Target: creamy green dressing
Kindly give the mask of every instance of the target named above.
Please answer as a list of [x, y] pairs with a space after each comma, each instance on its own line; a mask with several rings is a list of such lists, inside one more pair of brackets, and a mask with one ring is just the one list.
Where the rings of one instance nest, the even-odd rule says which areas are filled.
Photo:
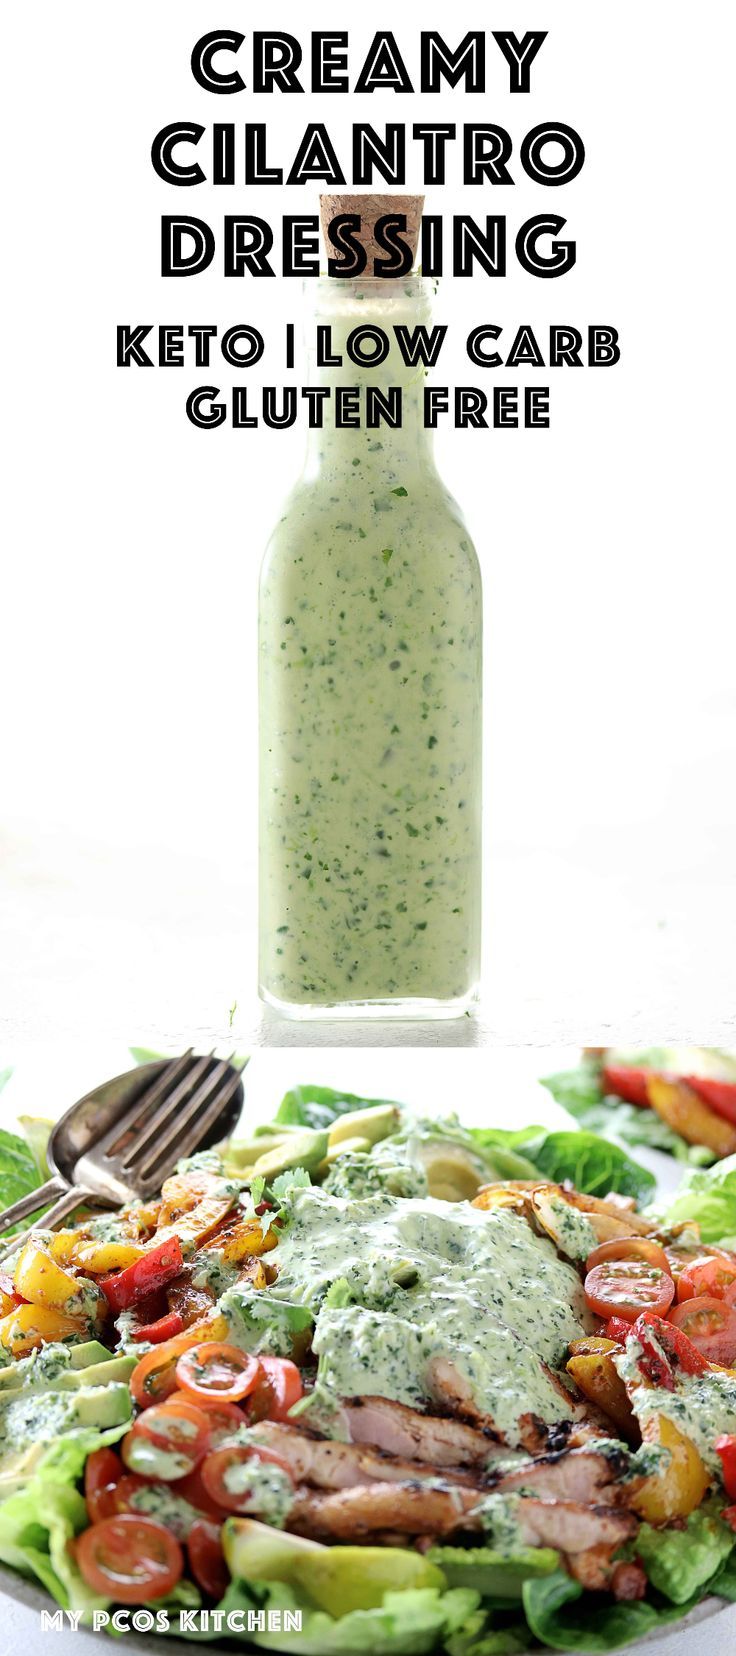
[[291, 1478], [279, 1466], [255, 1458], [242, 1462], [235, 1462], [226, 1468], [223, 1476], [225, 1485], [230, 1494], [236, 1497], [248, 1496], [247, 1511], [275, 1527], [283, 1528], [294, 1500], [294, 1488]]
[[553, 1196], [548, 1200], [555, 1224], [557, 1245], [570, 1259], [586, 1259], [597, 1245], [597, 1237], [593, 1226], [583, 1213], [562, 1197]]
[[[435, 469], [422, 418], [423, 368], [403, 366], [391, 329], [398, 323], [412, 329], [429, 318], [426, 286], [420, 282], [355, 284], [332, 281], [315, 284], [318, 319], [332, 324], [333, 351], [344, 356], [344, 366], [320, 371], [320, 384], [359, 386], [363, 411], [365, 386], [402, 386], [402, 429], [335, 429], [333, 399], [326, 406], [324, 430], [312, 432], [305, 471], [287, 501], [264, 558], [260, 595], [261, 822], [260, 980], [267, 999], [301, 1009], [376, 1003], [464, 1003], [479, 976], [480, 844], [481, 592], [477, 558], [461, 516]], [[354, 366], [344, 354], [349, 331], [367, 323], [384, 327], [393, 343], [387, 361], [375, 368]]]
[[[277, 1281], [260, 1298], [263, 1312], [281, 1302], [310, 1307], [315, 1319], [313, 1346], [319, 1357], [319, 1381], [322, 1398], [377, 1394], [412, 1405], [433, 1401], [432, 1364], [440, 1358], [452, 1361], [478, 1408], [490, 1416], [511, 1444], [519, 1443], [518, 1417], [529, 1410], [550, 1423], [568, 1417], [565, 1400], [542, 1365], [560, 1366], [569, 1342], [585, 1331], [587, 1320], [580, 1278], [546, 1239], [535, 1237], [523, 1219], [505, 1209], [485, 1213], [469, 1205], [452, 1205], [430, 1199], [395, 1199], [384, 1193], [363, 1199], [339, 1198], [318, 1187], [291, 1192], [288, 1223], [273, 1259], [278, 1269]], [[235, 1288], [221, 1302], [234, 1334], [252, 1347], [252, 1329], [245, 1330], [239, 1314], [244, 1299]]]
[[518, 1515], [522, 1496], [520, 1492], [492, 1493], [480, 1501], [475, 1511], [475, 1516], [479, 1518], [482, 1528], [487, 1532], [493, 1550], [502, 1556], [512, 1557], [526, 1545]]
[[638, 1364], [641, 1348], [635, 1340], [629, 1338], [624, 1352], [615, 1356], [615, 1365], [621, 1378], [628, 1384], [631, 1405], [641, 1425], [658, 1414], [664, 1415], [694, 1443], [709, 1470], [721, 1476], [721, 1461], [713, 1446], [720, 1434], [736, 1432], [736, 1376], [711, 1370], [701, 1375], [688, 1375], [678, 1371], [674, 1391], [641, 1384]]

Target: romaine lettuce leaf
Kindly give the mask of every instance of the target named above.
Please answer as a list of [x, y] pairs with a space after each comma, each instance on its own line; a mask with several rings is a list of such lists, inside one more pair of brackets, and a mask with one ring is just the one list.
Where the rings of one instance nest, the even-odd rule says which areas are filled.
[[549, 1576], [527, 1581], [523, 1588], [523, 1601], [528, 1623], [533, 1633], [542, 1643], [561, 1651], [598, 1653], [619, 1649], [686, 1615], [703, 1596], [702, 1591], [682, 1605], [672, 1605], [657, 1595], [656, 1599], [616, 1602], [588, 1593], [562, 1570]]
[[664, 1210], [665, 1222], [669, 1225], [695, 1219], [699, 1225], [701, 1238], [706, 1243], [719, 1242], [736, 1232], [736, 1155], [731, 1155], [707, 1169], [693, 1169], [685, 1175], [675, 1197]]
[[[40, 1185], [43, 1179], [37, 1154], [24, 1137], [0, 1129], [0, 1209], [10, 1206]], [[46, 1136], [48, 1136], [48, 1124], [43, 1124], [46, 1128]], [[42, 1148], [38, 1140], [38, 1153]]]
[[[248, 1631], [247, 1644], [268, 1650], [287, 1652], [289, 1656], [378, 1656], [421, 1656], [441, 1648], [443, 1643], [462, 1630], [478, 1612], [478, 1594], [461, 1590], [440, 1591], [432, 1588], [386, 1593], [381, 1608], [354, 1611], [337, 1619], [311, 1605], [307, 1595], [282, 1582], [248, 1582], [235, 1577], [217, 1608], [224, 1613], [243, 1612], [245, 1622], [249, 1611], [280, 1612], [302, 1612], [302, 1630], [285, 1628], [281, 1631]], [[208, 1635], [179, 1629], [177, 1616], [172, 1616], [169, 1631], [177, 1636], [201, 1640], [221, 1638], [214, 1630]], [[485, 1656], [481, 1646], [478, 1652], [468, 1651], [468, 1656]], [[498, 1656], [502, 1656], [503, 1647], [498, 1647]]]
[[83, 1580], [69, 1549], [68, 1542], [88, 1524], [86, 1504], [75, 1486], [82, 1474], [87, 1456], [97, 1449], [118, 1441], [128, 1428], [127, 1423], [101, 1431], [90, 1428], [71, 1432], [60, 1438], [42, 1458], [24, 1490], [11, 1495], [0, 1507], [0, 1561], [28, 1576], [36, 1576], [63, 1608], [81, 1612], [83, 1621], [89, 1621], [94, 1608], [103, 1608], [109, 1601], [93, 1593]]
[[501, 1177], [532, 1176], [540, 1174], [555, 1182], [571, 1181], [577, 1189], [585, 1193], [600, 1196], [612, 1191], [641, 1200], [649, 1197], [657, 1186], [654, 1176], [630, 1157], [616, 1144], [588, 1131], [565, 1130], [550, 1132], [538, 1126], [508, 1132], [501, 1129], [471, 1130], [473, 1141], [488, 1160], [497, 1153], [496, 1146], [512, 1151], [519, 1158], [520, 1151], [531, 1174], [500, 1174]]
[[685, 1528], [679, 1530], [671, 1528], [657, 1529], [645, 1523], [641, 1525], [636, 1538], [636, 1551], [653, 1586], [674, 1604], [681, 1605], [702, 1592], [731, 1554], [736, 1544], [736, 1535], [720, 1517], [718, 1507], [712, 1503], [707, 1503], [688, 1516]]

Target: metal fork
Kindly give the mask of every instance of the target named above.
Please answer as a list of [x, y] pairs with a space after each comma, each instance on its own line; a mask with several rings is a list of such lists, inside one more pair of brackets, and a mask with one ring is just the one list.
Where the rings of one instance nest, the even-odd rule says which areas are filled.
[[[50, 1211], [43, 1215], [43, 1227], [49, 1228], [86, 1202], [114, 1208], [135, 1198], [146, 1200], [158, 1194], [162, 1183], [178, 1161], [206, 1143], [215, 1143], [232, 1131], [243, 1104], [242, 1074], [230, 1058], [219, 1060], [212, 1054], [196, 1057], [191, 1049], [175, 1060], [153, 1063], [116, 1078], [75, 1104], [52, 1129], [46, 1153], [53, 1177], [0, 1213], [0, 1235], [51, 1202]], [[18, 1245], [18, 1236], [12, 1238], [12, 1249]]]

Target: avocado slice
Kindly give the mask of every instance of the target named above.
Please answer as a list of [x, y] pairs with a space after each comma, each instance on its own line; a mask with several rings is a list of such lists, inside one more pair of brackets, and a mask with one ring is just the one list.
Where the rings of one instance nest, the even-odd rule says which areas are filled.
[[330, 1148], [348, 1138], [359, 1137], [365, 1138], [374, 1144], [387, 1137], [399, 1126], [400, 1114], [398, 1106], [383, 1104], [358, 1111], [348, 1112], [338, 1118], [329, 1130], [329, 1142]]
[[[35, 1354], [31, 1353], [28, 1357], [22, 1358], [0, 1370], [0, 1399], [6, 1389], [17, 1390], [29, 1376], [29, 1384], [40, 1388], [49, 1389], [58, 1383], [59, 1376], [46, 1381], [41, 1374], [35, 1375]], [[89, 1340], [68, 1348], [70, 1366], [61, 1371], [67, 1374], [71, 1371], [82, 1371], [92, 1365], [109, 1362], [114, 1355], [97, 1340]]]
[[427, 1176], [429, 1197], [450, 1202], [458, 1202], [472, 1199], [484, 1183], [488, 1183], [488, 1175], [479, 1171], [479, 1163], [461, 1147], [442, 1140], [432, 1141], [421, 1147], [420, 1158]]
[[114, 1382], [106, 1385], [82, 1388], [73, 1398], [73, 1418], [68, 1422], [69, 1427], [93, 1427], [101, 1430], [123, 1424], [132, 1417], [132, 1405], [130, 1391], [126, 1382]]
[[221, 1533], [222, 1546], [231, 1575], [248, 1580], [276, 1580], [287, 1583], [291, 1581], [295, 1559], [303, 1555], [313, 1556], [327, 1549], [319, 1543], [280, 1531], [254, 1520], [243, 1518], [230, 1518], [225, 1521]]
[[408, 1588], [445, 1588], [446, 1580], [441, 1570], [419, 1554], [399, 1548], [379, 1547], [326, 1546], [272, 1529], [253, 1520], [232, 1518], [226, 1521], [222, 1531], [223, 1550], [232, 1575], [247, 1580], [275, 1580], [299, 1587], [320, 1608], [337, 1618], [356, 1610], [364, 1610], [381, 1607], [385, 1593]]
[[24, 1382], [23, 1374], [17, 1374], [13, 1385], [13, 1375], [0, 1389], [0, 1412], [9, 1400], [17, 1400], [19, 1394], [28, 1395], [58, 1391], [69, 1392], [92, 1386], [103, 1386], [111, 1383], [127, 1381], [138, 1360], [135, 1354], [114, 1356], [105, 1352], [105, 1361], [96, 1363], [87, 1368], [66, 1369], [47, 1379], [41, 1371]]
[[258, 1157], [253, 1168], [253, 1176], [261, 1176], [269, 1182], [281, 1174], [297, 1167], [302, 1167], [309, 1172], [314, 1171], [326, 1155], [328, 1147], [328, 1131], [306, 1129], [298, 1134], [290, 1135], [287, 1142], [270, 1150]]
[[113, 1355], [106, 1347], [96, 1340], [82, 1342], [70, 1348], [71, 1354], [71, 1369], [83, 1369], [95, 1364], [107, 1362]]

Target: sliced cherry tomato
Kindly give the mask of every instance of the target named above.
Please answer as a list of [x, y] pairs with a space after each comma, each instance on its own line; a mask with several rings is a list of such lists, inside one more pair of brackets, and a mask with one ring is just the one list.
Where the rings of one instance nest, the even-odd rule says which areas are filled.
[[708, 1362], [729, 1367], [736, 1361], [736, 1310], [727, 1305], [724, 1300], [707, 1294], [688, 1299], [674, 1308], [671, 1314], [671, 1322], [686, 1335], [701, 1355]]
[[723, 1482], [727, 1494], [732, 1501], [736, 1499], [736, 1434], [723, 1434], [715, 1440], [714, 1447], [721, 1460]]
[[590, 1309], [605, 1319], [613, 1315], [633, 1322], [645, 1308], [659, 1315], [666, 1312], [673, 1300], [675, 1291], [673, 1279], [660, 1269], [643, 1261], [632, 1260], [610, 1260], [597, 1266], [586, 1275], [584, 1285], [585, 1296]]
[[722, 1510], [720, 1515], [725, 1522], [736, 1532], [736, 1504]]
[[210, 1341], [199, 1344], [182, 1354], [176, 1365], [176, 1377], [178, 1385], [195, 1398], [208, 1398], [214, 1401], [238, 1401], [253, 1391], [263, 1372], [258, 1359], [228, 1343]]
[[196, 1582], [207, 1595], [218, 1601], [223, 1597], [229, 1583], [230, 1577], [220, 1538], [220, 1525], [200, 1518], [192, 1525], [187, 1541], [187, 1548], [191, 1570]]
[[200, 1343], [196, 1326], [169, 1340], [164, 1341], [142, 1357], [131, 1374], [129, 1382], [131, 1392], [138, 1407], [144, 1409], [164, 1401], [177, 1387], [176, 1364], [183, 1351]]
[[606, 1064], [602, 1071], [602, 1081], [605, 1094], [612, 1094], [626, 1102], [641, 1106], [649, 1106], [647, 1083], [653, 1072], [639, 1068]]
[[198, 1405], [207, 1419], [208, 1433], [208, 1449], [219, 1447], [220, 1443], [248, 1424], [248, 1416], [236, 1404], [211, 1402], [201, 1397]]
[[610, 1260], [641, 1260], [657, 1268], [665, 1275], [671, 1275], [669, 1264], [663, 1248], [658, 1244], [643, 1237], [633, 1236], [602, 1243], [593, 1250], [586, 1261], [586, 1271], [590, 1272], [600, 1264]]
[[205, 1458], [201, 1467], [202, 1480], [212, 1499], [229, 1512], [242, 1512], [250, 1509], [257, 1511], [251, 1492], [233, 1493], [228, 1487], [225, 1475], [235, 1467], [254, 1461], [273, 1464], [286, 1474], [293, 1484], [293, 1477], [287, 1462], [282, 1457], [265, 1447], [242, 1444], [232, 1444], [216, 1450]]
[[182, 1249], [178, 1237], [172, 1237], [142, 1255], [132, 1266], [100, 1280], [100, 1285], [114, 1311], [120, 1312], [164, 1285], [180, 1273], [183, 1265]]
[[[116, 1514], [128, 1513], [141, 1514], [135, 1503], [134, 1497], [139, 1490], [152, 1487], [154, 1481], [134, 1473], [126, 1472], [115, 1486], [115, 1506], [114, 1510]], [[161, 1485], [162, 1490], [165, 1485]]]
[[250, 1398], [248, 1408], [249, 1419], [254, 1422], [264, 1419], [276, 1421], [286, 1421], [293, 1405], [297, 1403], [304, 1393], [298, 1367], [291, 1360], [268, 1356], [260, 1356], [262, 1376]]
[[228, 1515], [228, 1511], [210, 1495], [202, 1480], [202, 1467], [204, 1463], [202, 1461], [194, 1470], [176, 1484], [176, 1494], [186, 1500], [203, 1515], [221, 1524]]
[[174, 1482], [192, 1471], [209, 1446], [210, 1427], [205, 1413], [190, 1401], [173, 1398], [144, 1412], [123, 1439], [122, 1457], [129, 1470], [145, 1476]]
[[679, 1278], [685, 1270], [710, 1258], [714, 1251], [703, 1245], [671, 1244], [667, 1243], [664, 1249], [668, 1262], [668, 1270], [677, 1284]]
[[181, 1578], [184, 1566], [182, 1550], [177, 1540], [163, 1525], [152, 1519], [127, 1513], [107, 1518], [84, 1531], [76, 1543], [76, 1558], [82, 1575], [92, 1590], [122, 1604], [139, 1604], [166, 1596]]
[[133, 1331], [132, 1336], [133, 1340], [137, 1342], [145, 1341], [149, 1343], [158, 1344], [175, 1336], [183, 1331], [184, 1325], [183, 1318], [178, 1312], [170, 1311], [151, 1323], [142, 1325]]
[[724, 1119], [736, 1124], [736, 1082], [689, 1076], [683, 1078], [688, 1086], [712, 1109]]
[[91, 1522], [95, 1523], [116, 1513], [116, 1488], [123, 1475], [123, 1464], [118, 1455], [111, 1448], [102, 1448], [92, 1452], [86, 1461], [84, 1489], [87, 1508]]
[[619, 1343], [624, 1343], [632, 1331], [632, 1325], [625, 1319], [621, 1317], [610, 1317], [606, 1323], [604, 1333], [606, 1337]]
[[725, 1299], [726, 1293], [736, 1282], [736, 1254], [722, 1252], [714, 1254], [707, 1258], [702, 1258], [685, 1268], [680, 1275], [677, 1286], [677, 1297], [680, 1302], [704, 1295]]

